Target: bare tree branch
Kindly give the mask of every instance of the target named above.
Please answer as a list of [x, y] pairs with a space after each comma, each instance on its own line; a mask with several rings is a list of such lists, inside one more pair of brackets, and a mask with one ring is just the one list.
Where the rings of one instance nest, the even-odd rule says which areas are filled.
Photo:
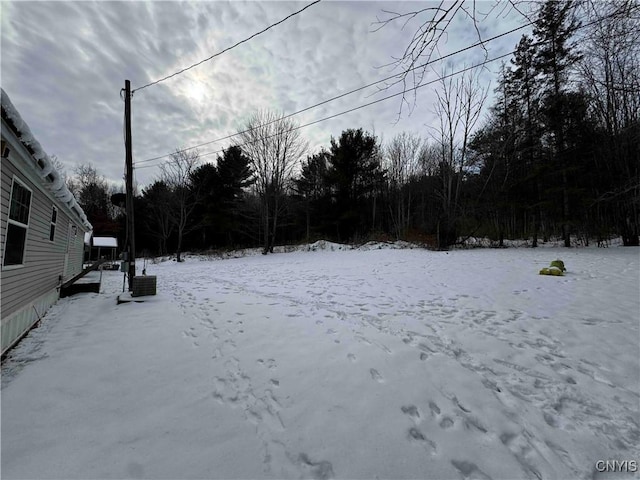
[[254, 187], [262, 202], [262, 220], [264, 228], [264, 254], [272, 252], [274, 246], [279, 217], [282, 211], [284, 193], [290, 179], [307, 149], [307, 144], [302, 138], [295, 122], [278, 113], [267, 111], [259, 111], [248, 120], [243, 131], [239, 133], [243, 151], [250, 159], [255, 178]]
[[532, 2], [528, 0], [493, 0], [492, 6], [486, 14], [479, 11], [479, 3], [475, 0], [454, 0], [450, 1], [440, 0], [437, 6], [425, 8], [405, 13], [394, 12], [383, 10], [384, 16], [377, 18], [373, 31], [378, 32], [388, 25], [402, 21], [402, 31], [416, 20], [422, 21], [415, 29], [414, 34], [401, 55], [381, 67], [390, 67], [398, 72], [394, 80], [387, 82], [383, 89], [387, 89], [401, 84], [403, 93], [400, 102], [398, 118], [400, 118], [405, 107], [409, 109], [410, 114], [415, 107], [417, 101], [416, 90], [425, 80], [428, 69], [428, 64], [446, 41], [453, 20], [461, 17], [469, 20], [476, 33], [480, 47], [484, 50], [485, 60], [488, 56], [488, 51], [484, 43], [480, 25], [490, 14], [494, 13], [501, 7], [497, 15], [505, 15], [513, 11], [518, 12], [525, 20], [530, 21], [530, 15], [524, 7]]
[[160, 166], [162, 172], [161, 179], [167, 186], [172, 193], [172, 197], [171, 207], [168, 212], [178, 232], [177, 259], [178, 262], [182, 261], [181, 256], [181, 252], [183, 236], [187, 231], [188, 222], [197, 204], [198, 199], [197, 192], [192, 191], [192, 174], [196, 167], [199, 161], [199, 152], [196, 150], [186, 151], [178, 149], [170, 158]]

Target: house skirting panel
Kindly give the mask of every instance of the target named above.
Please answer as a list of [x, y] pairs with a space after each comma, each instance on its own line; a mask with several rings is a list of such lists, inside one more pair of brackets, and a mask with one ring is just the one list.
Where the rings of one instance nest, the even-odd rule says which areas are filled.
[[21, 339], [38, 321], [59, 298], [59, 292], [56, 287], [47, 293], [35, 299], [7, 317], [8, 318], [2, 318], [0, 334], [1, 338], [2, 356]]

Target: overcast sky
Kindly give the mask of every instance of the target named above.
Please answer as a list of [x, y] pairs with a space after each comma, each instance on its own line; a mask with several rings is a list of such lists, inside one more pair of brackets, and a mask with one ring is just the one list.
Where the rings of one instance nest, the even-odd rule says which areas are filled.
[[[259, 31], [312, 2], [302, 2], [43, 2], [1, 1], [1, 84], [47, 153], [57, 155], [70, 172], [77, 163], [91, 163], [109, 180], [120, 183], [124, 172], [123, 105], [120, 92], [128, 78], [134, 89], [173, 73], [210, 56]], [[376, 18], [389, 18], [383, 11], [410, 12], [428, 5], [424, 2], [341, 2], [325, 0], [228, 52], [185, 73], [134, 93], [132, 131], [137, 182], [143, 187], [159, 175], [158, 161], [143, 162], [150, 158], [235, 133], [253, 113], [262, 108], [290, 113], [395, 73], [384, 66], [402, 53], [419, 24], [419, 18], [405, 26], [399, 21], [376, 31]], [[417, 91], [416, 108], [410, 113], [406, 108], [398, 121], [400, 102], [398, 97], [301, 130], [312, 152], [329, 145], [331, 136], [338, 137], [344, 129], [362, 127], [387, 140], [404, 131], [428, 135], [433, 124], [434, 84]], [[293, 117], [300, 125], [358, 106], [397, 91], [379, 91], [374, 87]], [[439, 52], [445, 54], [478, 41], [470, 19], [461, 17], [452, 24]], [[480, 24], [485, 39], [525, 23], [517, 12], [495, 11]], [[525, 29], [486, 45], [491, 57], [512, 51]], [[484, 52], [478, 48], [449, 60], [454, 69], [483, 60]], [[231, 139], [199, 148], [203, 161], [213, 161], [217, 155], [205, 155], [229, 146]], [[485, 82], [491, 81], [500, 64], [496, 61], [483, 76]], [[475, 2], [480, 10], [489, 11], [494, 0]], [[445, 65], [433, 65], [440, 72]]]

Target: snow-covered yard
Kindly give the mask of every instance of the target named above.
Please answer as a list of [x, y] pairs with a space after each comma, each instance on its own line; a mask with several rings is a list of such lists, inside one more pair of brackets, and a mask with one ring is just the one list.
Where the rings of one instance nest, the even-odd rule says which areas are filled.
[[[416, 249], [324, 250], [218, 260], [187, 259], [185, 263], [148, 264], [147, 273], [158, 277], [158, 295], [149, 302], [115, 305], [122, 284], [122, 273], [104, 272], [102, 294], [83, 294], [61, 300], [2, 365], [2, 478], [173, 478], [178, 479], [235, 478], [495, 478], [628, 478], [637, 474], [598, 473], [597, 460], [640, 461], [640, 364], [640, 256], [637, 248], [547, 248], [438, 252]], [[560, 257], [569, 269], [564, 277], [540, 276], [538, 270]]]

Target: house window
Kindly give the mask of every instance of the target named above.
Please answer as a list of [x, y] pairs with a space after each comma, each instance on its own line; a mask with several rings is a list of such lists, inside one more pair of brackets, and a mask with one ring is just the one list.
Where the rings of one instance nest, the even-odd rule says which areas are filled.
[[29, 223], [31, 200], [31, 191], [15, 177], [12, 186], [8, 222], [5, 243], [4, 266], [22, 265], [24, 261], [27, 234]]
[[49, 240], [53, 242], [55, 237], [56, 224], [57, 218], [57, 209], [54, 205], [54, 207], [52, 207], [52, 215], [50, 225], [50, 233]]

